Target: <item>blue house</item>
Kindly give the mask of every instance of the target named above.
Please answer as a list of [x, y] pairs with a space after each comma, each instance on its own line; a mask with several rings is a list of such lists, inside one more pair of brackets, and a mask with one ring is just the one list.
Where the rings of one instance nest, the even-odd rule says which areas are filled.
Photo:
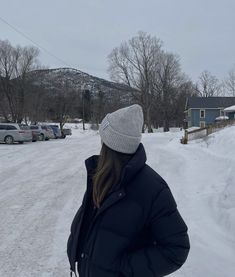
[[228, 111], [224, 111], [224, 108], [225, 109], [234, 105], [235, 105], [235, 97], [188, 97], [186, 102], [185, 111], [185, 121], [187, 124], [188, 128], [193, 126], [200, 127], [205, 127], [207, 124], [214, 123], [216, 119], [217, 118], [221, 116], [226, 116], [230, 119], [235, 119], [235, 113], [232, 109]]

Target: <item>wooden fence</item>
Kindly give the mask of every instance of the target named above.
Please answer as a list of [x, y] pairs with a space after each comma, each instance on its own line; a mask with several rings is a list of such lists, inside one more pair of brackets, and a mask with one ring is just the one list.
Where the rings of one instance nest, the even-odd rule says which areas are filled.
[[191, 131], [185, 130], [185, 132], [184, 136], [181, 140], [182, 145], [183, 144], [187, 144], [189, 140], [192, 140], [205, 137], [227, 126], [230, 126], [235, 125], [235, 120], [225, 120], [227, 121], [223, 121], [210, 124], [203, 128], [199, 128]]

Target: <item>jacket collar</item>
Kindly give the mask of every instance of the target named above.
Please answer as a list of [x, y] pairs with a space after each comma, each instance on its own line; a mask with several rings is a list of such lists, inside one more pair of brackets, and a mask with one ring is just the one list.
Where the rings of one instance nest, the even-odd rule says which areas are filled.
[[[140, 143], [135, 153], [132, 157], [124, 167], [122, 171], [120, 181], [118, 185], [118, 187], [122, 187], [127, 185], [130, 181], [143, 166], [144, 166], [147, 159], [146, 154], [144, 147], [142, 143]], [[88, 176], [94, 173], [97, 166], [99, 155], [94, 155], [92, 156], [91, 156], [85, 160], [85, 164], [87, 171]]]

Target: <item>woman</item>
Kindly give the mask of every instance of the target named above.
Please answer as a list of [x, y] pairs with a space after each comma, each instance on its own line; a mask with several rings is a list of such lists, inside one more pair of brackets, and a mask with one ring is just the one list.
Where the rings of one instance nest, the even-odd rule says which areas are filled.
[[143, 123], [143, 115], [142, 108], [137, 104], [121, 109], [105, 116], [99, 128], [102, 144], [100, 156], [92, 156], [85, 161], [87, 172], [87, 187], [82, 204], [73, 221], [67, 249], [72, 275], [83, 277], [156, 277], [168, 275], [181, 267], [187, 259], [190, 247], [189, 237], [187, 233], [188, 229], [178, 210], [177, 205], [168, 185], [151, 167], [146, 164], [146, 154], [141, 139], [141, 135]]

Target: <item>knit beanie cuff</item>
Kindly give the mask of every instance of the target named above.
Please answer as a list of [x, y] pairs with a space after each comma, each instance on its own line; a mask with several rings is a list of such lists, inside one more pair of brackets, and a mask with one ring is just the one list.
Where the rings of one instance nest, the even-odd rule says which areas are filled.
[[108, 119], [109, 115], [108, 113], [101, 123], [99, 130], [99, 132], [103, 142], [110, 148], [115, 151], [128, 154], [132, 154], [135, 153], [141, 141], [141, 135], [136, 137], [137, 136], [131, 136], [117, 132], [113, 129]]

